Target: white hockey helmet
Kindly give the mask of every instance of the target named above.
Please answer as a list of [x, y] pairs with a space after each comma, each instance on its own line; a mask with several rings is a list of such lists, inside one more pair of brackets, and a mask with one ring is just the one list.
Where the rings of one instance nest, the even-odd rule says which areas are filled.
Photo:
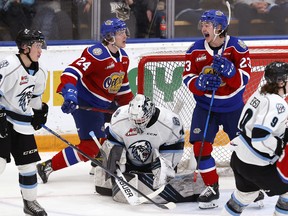
[[136, 127], [138, 129], [143, 132], [146, 128], [147, 125], [154, 114], [156, 109], [154, 104], [147, 96], [140, 94], [138, 94], [130, 101], [129, 106], [128, 112], [129, 114], [129, 119], [134, 122], [133, 123]]

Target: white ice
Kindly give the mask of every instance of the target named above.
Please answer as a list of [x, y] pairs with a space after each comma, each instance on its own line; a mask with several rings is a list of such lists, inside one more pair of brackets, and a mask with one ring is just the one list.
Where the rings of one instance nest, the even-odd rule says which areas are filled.
[[[235, 186], [233, 177], [220, 177], [220, 192], [219, 207], [211, 210], [199, 210], [197, 203], [177, 203], [177, 207], [172, 210], [167, 210], [161, 209], [152, 204], [144, 204], [137, 206], [131, 206], [127, 204], [118, 203], [113, 201], [111, 197], [102, 196], [95, 193], [94, 179], [89, 173], [91, 167], [89, 162], [83, 163], [83, 162], [71, 167], [55, 172], [50, 175], [48, 183], [44, 184], [38, 178], [38, 201], [45, 209], [49, 216], [128, 216], [157, 216], [184, 216], [188, 215], [191, 216], [220, 215], [221, 209], [229, 198]], [[7, 165], [6, 169], [0, 178], [0, 216], [15, 216], [24, 215], [22, 199], [19, 191], [18, 180], [18, 172], [14, 162]], [[242, 215], [247, 216], [271, 216], [274, 210], [274, 206], [278, 197], [269, 197], [265, 196], [264, 203], [264, 208], [260, 209], [255, 203], [247, 207]], [[46, 160], [55, 154], [53, 151], [49, 153], [41, 153], [42, 160]]]

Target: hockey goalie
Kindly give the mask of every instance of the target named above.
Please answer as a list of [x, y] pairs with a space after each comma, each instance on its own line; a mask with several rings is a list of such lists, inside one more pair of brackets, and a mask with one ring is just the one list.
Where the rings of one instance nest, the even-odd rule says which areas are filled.
[[[118, 108], [112, 116], [110, 124], [106, 129], [107, 139], [102, 146], [101, 150], [103, 161], [103, 165], [118, 176], [158, 203], [177, 202], [195, 202], [200, 193], [205, 187], [201, 177], [197, 178], [197, 182], [193, 182], [193, 174], [177, 174], [177, 166], [183, 155], [184, 143], [184, 132], [181, 120], [177, 114], [167, 109], [160, 107], [156, 107], [152, 101], [147, 97], [138, 93], [129, 104]], [[131, 204], [131, 197], [138, 196], [136, 192], [118, 180], [105, 173], [100, 167], [96, 167], [95, 176], [95, 184], [96, 192], [102, 195], [111, 195], [115, 201]]]

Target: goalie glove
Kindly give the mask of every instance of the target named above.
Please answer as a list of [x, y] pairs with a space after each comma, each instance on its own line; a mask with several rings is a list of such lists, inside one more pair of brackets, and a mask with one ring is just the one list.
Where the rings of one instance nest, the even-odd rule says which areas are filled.
[[236, 71], [236, 69], [233, 63], [225, 58], [218, 55], [215, 55], [213, 59], [213, 63], [212, 68], [217, 72], [223, 76], [229, 78], [233, 77], [235, 75]]
[[158, 150], [155, 149], [154, 158], [155, 158], [151, 165], [152, 172], [154, 176], [153, 184], [153, 188], [156, 189], [157, 189], [166, 184], [172, 179], [175, 177], [175, 171], [172, 166], [172, 163], [163, 157], [159, 154]]

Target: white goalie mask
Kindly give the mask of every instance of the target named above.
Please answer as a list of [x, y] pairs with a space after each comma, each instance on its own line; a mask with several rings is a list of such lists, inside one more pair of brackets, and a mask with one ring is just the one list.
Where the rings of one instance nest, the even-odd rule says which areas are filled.
[[147, 125], [154, 114], [155, 112], [155, 106], [154, 104], [148, 97], [141, 94], [137, 94], [134, 98], [131, 102], [130, 100], [128, 114], [129, 112], [129, 118], [133, 123], [140, 133], [141, 133], [145, 130]]

